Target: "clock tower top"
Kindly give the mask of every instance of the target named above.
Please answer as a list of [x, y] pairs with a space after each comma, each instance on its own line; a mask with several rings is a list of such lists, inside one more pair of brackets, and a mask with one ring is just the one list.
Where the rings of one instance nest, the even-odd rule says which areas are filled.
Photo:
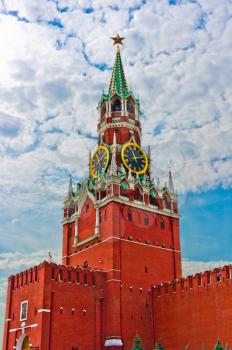
[[[98, 145], [89, 158], [89, 177], [78, 185], [76, 191], [70, 184], [68, 193], [64, 202], [64, 216], [63, 223], [65, 227], [63, 249], [64, 247], [65, 265], [73, 253], [75, 254], [89, 242], [104, 238], [102, 218], [105, 208], [119, 206], [123, 216], [124, 208], [127, 212], [128, 221], [136, 219], [139, 223], [141, 212], [145, 215], [144, 221], [146, 226], [153, 221], [157, 214], [162, 216], [161, 224], [164, 217], [172, 217], [178, 219], [177, 195], [174, 188], [170, 171], [169, 180], [163, 187], [152, 178], [150, 166], [151, 160], [150, 150], [145, 151], [141, 144], [140, 103], [128, 86], [121, 58], [120, 46], [124, 38], [118, 35], [112, 38], [116, 47], [116, 54], [109, 86], [108, 92], [102, 94], [97, 108], [99, 115], [97, 126], [98, 136]], [[75, 223], [72, 233], [68, 231], [67, 224]], [[118, 225], [121, 220], [111, 217], [111, 222]], [[111, 209], [107, 209], [109, 214]], [[117, 234], [112, 231], [112, 235]]]
[[121, 57], [120, 46], [125, 38], [121, 37], [117, 33], [117, 36], [112, 38], [116, 47], [116, 54], [108, 91], [108, 93], [103, 93], [97, 107], [99, 114], [98, 127], [99, 145], [105, 143], [112, 146], [114, 131], [116, 134], [116, 138], [117, 144], [123, 144], [131, 139], [139, 145], [141, 144], [140, 106], [139, 99], [134, 96], [133, 92], [129, 89], [126, 78]]

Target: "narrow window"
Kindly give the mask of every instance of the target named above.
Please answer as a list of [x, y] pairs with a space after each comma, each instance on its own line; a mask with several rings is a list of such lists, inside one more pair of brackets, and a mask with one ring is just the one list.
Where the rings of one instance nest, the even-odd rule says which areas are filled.
[[220, 272], [217, 272], [216, 275], [216, 281], [219, 282], [221, 281], [221, 276]]
[[68, 270], [68, 282], [71, 282], [71, 272], [72, 271]]
[[76, 283], [79, 283], [79, 273], [80, 272], [76, 271]]
[[145, 216], [144, 219], [144, 225], [148, 225], [148, 216]]
[[28, 310], [28, 300], [24, 301], [22, 301], [20, 307], [20, 321], [24, 321], [27, 320]]
[[165, 228], [165, 224], [163, 219], [161, 219], [160, 224], [160, 228], [163, 229]]
[[145, 273], [149, 272], [148, 271], [148, 269], [146, 265], [145, 267]]
[[84, 283], [86, 286], [87, 282], [87, 276], [88, 275], [84, 274]]
[[128, 221], [132, 221], [132, 214], [131, 210], [128, 210]]

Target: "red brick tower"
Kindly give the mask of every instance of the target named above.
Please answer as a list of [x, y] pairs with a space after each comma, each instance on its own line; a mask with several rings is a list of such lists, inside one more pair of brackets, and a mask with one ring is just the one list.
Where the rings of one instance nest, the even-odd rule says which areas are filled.
[[181, 277], [181, 262], [179, 232], [179, 220], [177, 204], [177, 196], [174, 189], [170, 172], [168, 186], [161, 188], [159, 184], [155, 184], [150, 173], [150, 152], [146, 153], [141, 146], [140, 102], [128, 88], [123, 68], [119, 47], [123, 39], [118, 36], [113, 39], [116, 46], [116, 56], [108, 93], [102, 95], [98, 107], [99, 118], [98, 123], [98, 147], [91, 157], [89, 162], [90, 172], [89, 178], [77, 186], [74, 192], [71, 177], [67, 196], [64, 203], [63, 236], [63, 264], [73, 266], [81, 265], [90, 266], [97, 270], [103, 270], [106, 274], [106, 281], [103, 305], [104, 314], [103, 329], [104, 347], [119, 347], [130, 348], [132, 340], [137, 330], [142, 338], [146, 348], [152, 348], [154, 339], [152, 324], [153, 320], [150, 290], [151, 285]]
[[6, 307], [3, 346], [3, 350], [96, 350], [117, 349], [130, 350], [136, 333], [140, 335], [145, 350], [152, 350], [156, 341], [162, 344], [166, 350], [175, 350], [184, 349], [188, 343], [190, 348], [197, 349], [204, 343], [207, 349], [213, 348], [217, 335], [225, 343], [232, 344], [231, 328], [232, 324], [232, 265], [223, 268], [182, 278], [179, 233], [179, 221], [177, 199], [170, 171], [168, 184], [162, 187], [152, 179], [150, 168], [151, 156], [144, 151], [141, 145], [140, 103], [128, 88], [122, 64], [119, 46], [123, 39], [118, 35], [113, 39], [116, 45], [116, 56], [108, 93], [102, 95], [98, 107], [99, 116], [98, 125], [98, 146], [89, 161], [89, 177], [74, 190], [71, 176], [67, 195], [64, 204], [63, 229], [63, 265], [45, 261], [30, 269], [9, 277]]

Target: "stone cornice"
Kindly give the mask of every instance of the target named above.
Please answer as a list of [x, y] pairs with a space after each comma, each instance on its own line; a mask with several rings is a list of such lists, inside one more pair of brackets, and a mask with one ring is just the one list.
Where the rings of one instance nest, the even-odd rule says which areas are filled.
[[125, 127], [130, 129], [134, 131], [137, 131], [140, 136], [141, 136], [141, 131], [139, 127], [132, 125], [128, 122], [123, 121], [125, 122], [111, 123], [104, 123], [105, 125], [98, 129], [98, 134], [101, 134], [106, 130], [110, 128], [118, 128]]

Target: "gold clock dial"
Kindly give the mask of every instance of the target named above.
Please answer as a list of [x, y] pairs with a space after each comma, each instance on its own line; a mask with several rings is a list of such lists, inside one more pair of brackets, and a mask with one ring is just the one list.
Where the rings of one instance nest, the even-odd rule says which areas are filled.
[[107, 167], [109, 163], [109, 158], [110, 156], [109, 151], [107, 147], [102, 145], [103, 146], [99, 146], [93, 155], [90, 164], [90, 173], [93, 178], [97, 178], [101, 176], [107, 168]]
[[138, 174], [142, 174], [146, 172], [148, 165], [148, 159], [146, 154], [144, 151], [138, 144], [134, 143], [126, 143], [122, 148], [121, 155], [124, 166], [129, 170], [134, 173]]

